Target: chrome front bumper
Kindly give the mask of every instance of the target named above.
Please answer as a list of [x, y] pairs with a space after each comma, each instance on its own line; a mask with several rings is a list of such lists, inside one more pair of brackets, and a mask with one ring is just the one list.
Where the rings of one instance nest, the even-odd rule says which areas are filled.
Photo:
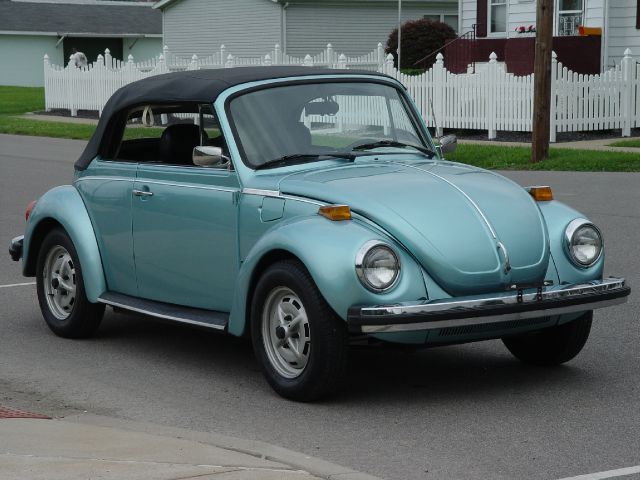
[[351, 332], [368, 333], [419, 331], [471, 325], [488, 324], [543, 317], [593, 310], [626, 302], [631, 290], [623, 278], [610, 278], [582, 284], [549, 286], [537, 288], [516, 290], [488, 296], [460, 297], [414, 303], [373, 306], [354, 306], [349, 309], [347, 322]]

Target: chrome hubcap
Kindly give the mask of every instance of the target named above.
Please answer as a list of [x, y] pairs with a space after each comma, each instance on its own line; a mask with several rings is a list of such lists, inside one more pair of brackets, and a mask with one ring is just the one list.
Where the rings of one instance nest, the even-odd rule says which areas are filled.
[[48, 307], [51, 313], [59, 320], [64, 320], [71, 314], [75, 302], [76, 292], [76, 277], [75, 266], [69, 253], [63, 246], [55, 246], [48, 253], [44, 263], [43, 274], [43, 283], [45, 296]]
[[291, 290], [285, 287], [278, 287], [270, 292], [265, 302], [265, 307], [262, 314], [262, 337], [266, 353], [271, 364], [281, 376], [288, 378], [295, 378], [302, 374], [308, 362], [310, 350], [310, 329], [307, 314], [299, 297]]

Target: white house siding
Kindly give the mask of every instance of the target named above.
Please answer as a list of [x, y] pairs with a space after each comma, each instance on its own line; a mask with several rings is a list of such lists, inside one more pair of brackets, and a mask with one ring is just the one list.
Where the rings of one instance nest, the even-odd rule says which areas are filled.
[[[288, 54], [293, 55], [313, 54], [325, 48], [327, 43], [332, 43], [334, 50], [351, 55], [358, 55], [371, 52], [380, 41], [385, 46], [389, 33], [397, 26], [398, 16], [397, 6], [393, 4], [359, 6], [355, 5], [325, 4], [290, 4], [286, 11], [286, 46]], [[443, 14], [458, 15], [458, 0], [451, 2], [435, 2], [428, 6], [402, 5], [403, 21], [421, 18], [425, 15]]]
[[173, 53], [180, 55], [193, 55], [206, 56], [218, 51], [223, 43], [234, 55], [252, 55], [270, 50], [277, 43], [281, 43], [281, 7], [273, 2], [264, 0], [198, 0], [176, 1], [164, 9], [163, 22], [164, 42]]
[[603, 28], [604, 12], [604, 0], [586, 0], [585, 10], [584, 25], [588, 27], [596, 27]]
[[29, 86], [43, 86], [43, 56], [48, 54], [52, 62], [59, 65], [64, 64], [62, 43], [56, 48], [57, 37], [53, 36], [21, 35], [10, 35], [0, 34], [0, 81], [0, 85]]
[[476, 19], [477, 5], [477, 0], [462, 0], [461, 5], [461, 10], [460, 14], [461, 18], [461, 33], [467, 32], [473, 29], [473, 25], [477, 23]]
[[635, 56], [640, 55], [640, 30], [636, 29], [636, 16], [637, 0], [609, 0], [609, 11], [608, 15], [609, 35], [607, 43], [608, 45], [608, 66], [619, 65], [626, 48], [630, 48]]

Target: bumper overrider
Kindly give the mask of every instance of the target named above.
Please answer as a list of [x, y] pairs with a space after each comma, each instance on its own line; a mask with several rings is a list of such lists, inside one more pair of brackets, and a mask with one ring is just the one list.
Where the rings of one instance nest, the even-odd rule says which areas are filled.
[[12, 239], [10, 243], [9, 249], [9, 253], [13, 261], [19, 261], [22, 256], [24, 236], [22, 235]]
[[518, 289], [493, 295], [466, 297], [459, 297], [430, 301], [374, 306], [354, 306], [349, 309], [347, 322], [350, 331], [360, 333], [375, 333], [434, 330], [443, 328], [496, 323], [559, 315], [592, 310], [626, 302], [631, 290], [623, 278], [612, 277], [602, 280], [597, 280], [582, 284], [560, 285]]

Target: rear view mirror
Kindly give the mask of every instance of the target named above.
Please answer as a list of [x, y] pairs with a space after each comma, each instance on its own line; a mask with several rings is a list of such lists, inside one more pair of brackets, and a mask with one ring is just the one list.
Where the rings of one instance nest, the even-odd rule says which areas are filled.
[[230, 159], [223, 154], [222, 148], [214, 146], [196, 146], [193, 150], [193, 155], [192, 160], [194, 165], [203, 167], [222, 168], [228, 168], [230, 165]]
[[305, 109], [305, 116], [314, 115], [336, 115], [339, 110], [339, 105], [337, 102], [330, 100], [325, 100], [321, 101], [317, 101], [306, 104]]
[[450, 153], [455, 151], [457, 147], [457, 139], [456, 135], [447, 135], [439, 139], [439, 143], [437, 147], [441, 154]]

